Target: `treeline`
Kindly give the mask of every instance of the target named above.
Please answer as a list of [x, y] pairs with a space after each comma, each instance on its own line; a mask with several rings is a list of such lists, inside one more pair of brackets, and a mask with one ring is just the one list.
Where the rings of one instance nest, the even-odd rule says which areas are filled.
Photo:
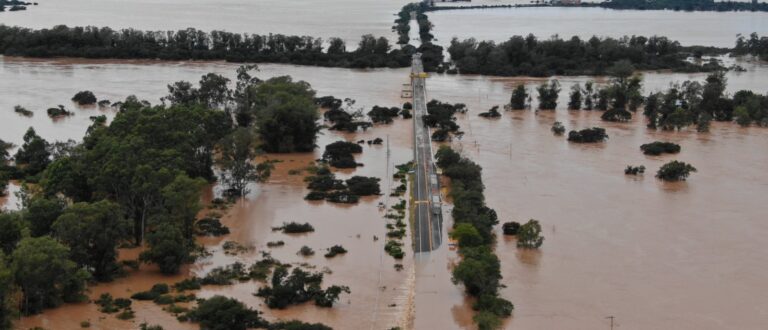
[[177, 31], [144, 31], [132, 29], [113, 30], [107, 27], [69, 27], [61, 25], [48, 29], [35, 30], [26, 28], [0, 25], [0, 53], [11, 56], [52, 57], [56, 56], [94, 58], [189, 60], [224, 60], [233, 62], [280, 63], [334, 67], [364, 68], [383, 67], [406, 67], [410, 65], [413, 48], [393, 49], [387, 38], [364, 35], [355, 50], [347, 50], [345, 42], [338, 38], [331, 38], [326, 49], [322, 39], [305, 36], [290, 36], [279, 34], [264, 35], [218, 31], [207, 32], [191, 28]]
[[492, 41], [478, 41], [471, 39], [460, 41], [454, 38], [448, 50], [454, 65], [460, 73], [508, 76], [530, 76], [543, 77], [555, 75], [603, 75], [613, 63], [623, 60], [628, 61], [639, 70], [671, 70], [679, 72], [705, 72], [723, 68], [714, 60], [701, 65], [686, 61], [692, 54], [677, 42], [663, 37], [653, 36], [649, 38], [640, 36], [624, 37], [619, 39], [591, 37], [588, 41], [575, 36], [568, 40], [556, 37], [546, 40], [538, 40], [532, 33], [526, 37], [515, 36], [504, 42], [497, 44]]
[[5, 7], [9, 7], [7, 10], [10, 11], [17, 11], [26, 10], [28, 6], [33, 5], [37, 5], [37, 3], [27, 2], [16, 0], [0, 0], [0, 12], [6, 11]]
[[[422, 58], [424, 70], [428, 72], [440, 71], [443, 64], [443, 47], [433, 44], [434, 36], [431, 32], [433, 26], [425, 13], [430, 8], [426, 2], [419, 2], [417, 3], [410, 3], [402, 7], [392, 29], [397, 32], [399, 36], [398, 43], [404, 45], [403, 50], [407, 52], [417, 52], [422, 54]], [[416, 48], [407, 44], [410, 42], [410, 21], [412, 12], [416, 14], [416, 18], [419, 28], [420, 47]]]
[[[92, 117], [93, 123], [87, 130], [82, 142], [47, 142], [30, 127], [16, 153], [11, 159], [5, 143], [0, 153], [3, 177], [22, 181], [20, 211], [0, 212], [0, 328], [5, 328], [12, 316], [18, 313], [29, 315], [64, 303], [85, 300], [86, 283], [93, 281], [109, 281], [138, 266], [138, 261], [156, 264], [162, 273], [177, 273], [182, 264], [193, 261], [201, 249], [195, 242], [197, 216], [204, 185], [219, 179], [230, 196], [245, 194], [248, 182], [265, 180], [269, 176], [271, 163], [255, 164], [256, 151], [289, 152], [313, 150], [318, 127], [314, 91], [305, 82], [294, 82], [287, 76], [263, 81], [248, 74], [255, 67], [240, 67], [234, 89], [229, 87], [229, 79], [215, 74], [204, 75], [198, 86], [182, 81], [168, 86], [169, 92], [162, 105], [152, 105], [133, 96], [117, 104], [119, 111], [109, 125], [105, 116]], [[124, 244], [145, 244], [146, 248], [137, 260], [117, 262], [117, 248]], [[214, 175], [213, 165], [218, 165], [219, 178]]]
[[746, 2], [726, 1], [704, 0], [612, 0], [594, 4], [582, 4], [582, 6], [598, 6], [603, 8], [620, 9], [653, 10], [698, 11], [768, 11], [768, 3], [754, 1]]
[[437, 165], [443, 170], [443, 174], [451, 179], [451, 189], [450, 193], [454, 206], [452, 214], [455, 224], [450, 236], [457, 240], [462, 258], [453, 271], [453, 281], [464, 285], [466, 293], [476, 298], [473, 309], [478, 312], [473, 318], [480, 329], [498, 329], [502, 318], [510, 316], [513, 309], [513, 304], [499, 295], [501, 283], [500, 261], [493, 251], [492, 247], [494, 240], [493, 228], [498, 222], [497, 215], [494, 210], [486, 206], [484, 198], [484, 186], [479, 165], [464, 157], [449, 147], [443, 145], [436, 153]]
[[761, 37], [756, 33], [751, 33], [749, 39], [747, 39], [743, 36], [741, 36], [737, 39], [736, 44], [734, 49], [734, 53], [738, 55], [750, 55], [757, 56], [763, 60], [768, 60], [768, 37]]

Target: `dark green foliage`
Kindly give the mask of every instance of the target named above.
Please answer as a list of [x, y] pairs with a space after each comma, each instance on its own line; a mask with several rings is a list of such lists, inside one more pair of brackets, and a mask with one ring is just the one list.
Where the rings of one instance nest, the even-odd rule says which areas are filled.
[[221, 296], [215, 296], [208, 299], [201, 300], [196, 308], [187, 314], [188, 319], [193, 322], [200, 323], [200, 330], [243, 330], [251, 328], [259, 328], [267, 326], [267, 322], [261, 318], [258, 311], [250, 309], [242, 303], [234, 299]]
[[627, 175], [636, 175], [643, 174], [645, 170], [645, 167], [642, 165], [638, 166], [634, 166], [628, 165], [626, 169], [625, 167], [624, 173]]
[[539, 248], [542, 244], [544, 239], [541, 235], [541, 227], [537, 220], [531, 219], [526, 223], [521, 226], [518, 231], [517, 238], [517, 246], [524, 248]]
[[605, 132], [605, 129], [597, 127], [592, 127], [594, 128], [589, 128], [578, 131], [573, 130], [569, 132], [568, 141], [579, 143], [592, 143], [601, 142], [608, 138], [608, 136]]
[[513, 90], [512, 95], [510, 101], [510, 110], [522, 110], [526, 108], [526, 103], [529, 96], [526, 90], [525, 85], [521, 83], [517, 85], [515, 89]]
[[514, 36], [507, 41], [498, 44], [488, 41], [478, 41], [471, 39], [460, 41], [454, 38], [448, 50], [451, 58], [460, 72], [468, 74], [480, 74], [506, 76], [532, 76], [543, 77], [555, 75], [603, 75], [610, 64], [623, 60], [628, 60], [640, 70], [654, 70], [669, 69], [686, 72], [711, 71], [722, 67], [716, 64], [697, 65], [686, 61], [688, 54], [678, 42], [655, 36], [648, 38], [640, 36], [624, 37], [619, 39], [591, 37], [588, 41], [575, 36], [567, 40], [556, 37], [545, 40], [539, 40], [531, 34], [526, 37]]
[[521, 226], [520, 223], [512, 221], [513, 222], [505, 222], [502, 227], [504, 236], [505, 235], [517, 235]]
[[97, 103], [97, 99], [94, 94], [90, 91], [80, 91], [73, 96], [71, 100], [79, 105], [92, 105]]
[[38, 135], [32, 127], [30, 127], [25, 134], [23, 138], [24, 142], [17, 152], [14, 157], [17, 165], [22, 169], [24, 174], [29, 176], [38, 174], [44, 170], [51, 161], [51, 153], [48, 151], [50, 146], [48, 142]]
[[0, 329], [12, 329], [12, 321], [17, 316], [17, 312], [15, 304], [11, 299], [14, 293], [14, 280], [13, 273], [6, 261], [6, 256], [0, 249]]
[[354, 168], [358, 166], [358, 163], [354, 160], [353, 154], [362, 153], [362, 147], [356, 143], [344, 141], [337, 141], [326, 145], [323, 155], [323, 159], [328, 162], [331, 166], [339, 168]]
[[269, 325], [267, 329], [274, 330], [332, 330], [332, 328], [324, 325], [320, 323], [306, 323], [295, 320], [290, 321], [284, 321], [274, 322]]
[[478, 114], [480, 117], [487, 118], [496, 118], [501, 117], [501, 113], [498, 110], [499, 106], [493, 106], [489, 111]]
[[380, 187], [379, 183], [380, 179], [373, 177], [353, 176], [353, 177], [345, 181], [350, 192], [355, 195], [361, 196], [380, 195]]
[[157, 264], [163, 274], [173, 274], [178, 273], [180, 266], [191, 260], [191, 242], [183, 236], [182, 232], [175, 226], [167, 223], [163, 223], [147, 236], [147, 243], [149, 247], [147, 250], [141, 253], [140, 258], [142, 262]]
[[299, 268], [294, 268], [289, 276], [287, 267], [278, 267], [274, 270], [271, 282], [271, 286], [266, 286], [259, 289], [256, 295], [263, 298], [268, 307], [282, 309], [294, 304], [300, 304], [314, 299], [316, 305], [323, 307], [332, 307], [333, 303], [337, 300], [339, 295], [344, 292], [349, 293], [349, 288], [345, 286], [332, 286], [323, 291], [320, 286], [324, 277], [322, 273], [313, 273], [307, 272]]
[[256, 99], [255, 106], [258, 110], [256, 114], [258, 131], [261, 136], [262, 148], [268, 152], [305, 152], [312, 151], [315, 147], [316, 134], [319, 128], [316, 122], [318, 115], [317, 108], [314, 101], [315, 92], [308, 83], [302, 81], [294, 82], [287, 76], [272, 78], [258, 85], [255, 91]]
[[561, 91], [559, 82], [556, 80], [551, 80], [548, 85], [545, 81], [537, 88], [539, 105], [539, 109], [544, 110], [553, 110], [557, 107], [557, 103], [559, 92]]
[[395, 240], [388, 240], [384, 248], [385, 250], [388, 254], [396, 259], [401, 259], [405, 256], [405, 252], [402, 250], [403, 244]]
[[400, 109], [396, 107], [386, 108], [388, 107], [373, 106], [372, 110], [370, 110], [367, 114], [371, 119], [373, 123], [383, 123], [388, 124], [392, 122], [394, 118], [398, 116], [400, 112]]
[[201, 280], [196, 277], [191, 278], [183, 280], [174, 284], [173, 287], [176, 291], [181, 292], [191, 290], [199, 290], [201, 287], [200, 281]]
[[272, 248], [275, 247], [280, 247], [285, 245], [284, 241], [280, 240], [281, 241], [273, 241], [267, 242], [266, 246]]
[[328, 249], [327, 248], [327, 252], [324, 256], [327, 258], [332, 258], [340, 254], [346, 254], [348, 251], [340, 245], [335, 245]]
[[229, 228], [220, 223], [220, 219], [208, 217], [196, 221], [195, 226], [197, 235], [208, 236], [220, 236], [229, 234], [230, 232]]
[[768, 11], [768, 4], [754, 1], [752, 2], [723, 2], [711, 0], [616, 0], [612, 0], [599, 3], [600, 7], [615, 9], [663, 10], [703, 11]]
[[462, 283], [469, 294], [479, 297], [485, 295], [495, 295], [500, 286], [499, 282], [501, 278], [500, 271], [500, 265], [498, 257], [486, 246], [481, 246], [472, 248], [462, 248], [463, 259], [459, 263], [453, 270], [453, 280], [458, 283]]
[[[750, 54], [758, 57], [762, 59], [768, 59], [768, 37], [761, 37], [756, 33], [750, 33], [749, 39], [747, 39], [743, 36], [741, 36], [737, 39], [736, 44], [734, 51], [737, 54]], [[761, 3], [761, 5], [765, 5], [765, 3]]]
[[19, 241], [22, 239], [23, 221], [19, 213], [12, 213], [0, 212], [0, 251], [4, 252], [6, 255], [10, 255], [14, 250]]
[[52, 238], [44, 236], [37, 238], [23, 238], [11, 255], [11, 267], [16, 283], [21, 289], [23, 296], [21, 300], [21, 312], [27, 315], [38, 313], [44, 309], [58, 306], [65, 302], [74, 302], [86, 300], [85, 292], [86, 282], [89, 278], [88, 272], [78, 267], [76, 263], [68, 259], [69, 249]]
[[159, 283], [154, 285], [150, 290], [146, 291], [138, 292], [132, 295], [130, 299], [139, 300], [156, 300], [159, 296], [164, 295], [169, 293], [170, 289], [168, 285], [163, 283]]
[[247, 187], [250, 182], [262, 182], [268, 179], [271, 173], [273, 166], [270, 162], [255, 163], [257, 144], [256, 138], [249, 128], [238, 128], [230, 134], [225, 137], [219, 144], [220, 150], [220, 157], [217, 162], [222, 167], [223, 172], [221, 176], [221, 180], [227, 187], [226, 194], [230, 196], [243, 196], [249, 192]]
[[582, 103], [582, 96], [583, 92], [580, 85], [578, 83], [574, 85], [573, 85], [571, 89], [570, 97], [568, 105], [568, 109], [571, 110], [577, 110], [581, 109]]
[[[410, 65], [410, 53], [399, 49], [389, 50], [388, 39], [364, 35], [356, 51], [346, 51], [342, 39], [333, 39], [327, 51], [323, 51], [323, 41], [317, 38], [277, 34], [261, 35], [247, 33], [241, 34], [222, 31], [213, 31], [209, 33], [191, 28], [177, 31], [141, 31], [133, 29], [114, 30], [107, 27], [69, 27], [60, 25], [49, 29], [35, 30], [18, 27], [0, 26], [0, 52], [9, 56], [109, 58], [138, 59], [184, 60], [192, 59], [258, 63], [286, 63], [332, 67], [368, 68], [373, 67], [406, 67]], [[438, 57], [435, 61], [442, 62], [442, 47]]]
[[230, 285], [235, 280], [246, 280], [250, 279], [247, 266], [239, 262], [234, 263], [223, 267], [218, 267], [213, 269], [204, 277], [199, 282], [203, 285]]
[[117, 258], [117, 246], [130, 238], [130, 224], [123, 218], [121, 209], [118, 204], [105, 200], [93, 203], [77, 203], [68, 207], [52, 226], [54, 236], [70, 247], [70, 258], [80, 266], [90, 270], [95, 279], [101, 281], [111, 280], [114, 274], [120, 269], [116, 262]]
[[31, 199], [24, 215], [24, 219], [28, 224], [31, 236], [37, 237], [49, 234], [54, 221], [56, 221], [64, 210], [65, 206], [64, 202], [56, 198], [50, 198], [36, 197]]
[[551, 128], [551, 131], [556, 135], [561, 135], [565, 133], [566, 129], [562, 124], [561, 122], [557, 121], [555, 122], [554, 122]]
[[14, 106], [14, 112], [26, 117], [32, 117], [34, 114], [35, 113], [19, 105], [15, 105], [17, 106]]
[[49, 117], [54, 118], [69, 116], [73, 115], [73, 113], [67, 110], [66, 109], [63, 105], [59, 105], [56, 107], [52, 107], [47, 109], [46, 111]]
[[467, 109], [465, 104], [459, 103], [455, 104], [445, 103], [436, 100], [432, 100], [427, 103], [427, 115], [423, 117], [423, 120], [425, 125], [436, 129], [432, 136], [432, 140], [437, 141], [445, 141], [451, 133], [458, 134], [459, 126], [455, 121], [454, 115], [457, 113], [466, 113]]
[[311, 248], [305, 245], [304, 247], [303, 245], [297, 253], [298, 254], [305, 257], [309, 257], [314, 255], [315, 253], [315, 251]]
[[288, 223], [283, 223], [283, 226], [281, 228], [284, 233], [292, 234], [293, 233], [302, 233], [313, 232], [314, 230], [313, 226], [309, 223], [305, 223], [301, 224], [296, 222], [290, 222]]
[[640, 148], [643, 153], [647, 155], [659, 155], [663, 153], [679, 153], [681, 149], [679, 145], [674, 143], [668, 142], [655, 141], [651, 143], [641, 145]]
[[657, 171], [656, 177], [662, 180], [667, 181], [683, 181], [687, 179], [691, 172], [697, 172], [696, 168], [691, 165], [684, 162], [676, 161], [672, 161], [665, 164]]

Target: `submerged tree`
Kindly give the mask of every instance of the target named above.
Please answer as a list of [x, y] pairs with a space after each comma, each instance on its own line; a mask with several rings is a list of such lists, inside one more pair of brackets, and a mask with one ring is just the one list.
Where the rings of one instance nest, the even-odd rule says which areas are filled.
[[516, 86], [517, 87], [513, 90], [510, 102], [510, 106], [511, 110], [522, 110], [526, 108], [526, 101], [529, 95], [528, 94], [525, 87], [525, 84], [521, 83]]
[[558, 97], [560, 90], [560, 83], [556, 80], [551, 80], [548, 85], [545, 81], [537, 88], [539, 105], [539, 109], [544, 110], [553, 110], [557, 107], [557, 103]]
[[582, 96], [583, 92], [581, 87], [578, 83], [574, 85], [573, 85], [571, 89], [570, 99], [568, 105], [568, 109], [571, 110], [577, 110], [581, 109], [582, 103]]
[[271, 163], [265, 162], [254, 165], [257, 149], [256, 137], [251, 134], [251, 130], [247, 128], [239, 128], [226, 137], [220, 144], [221, 152], [219, 163], [222, 167], [222, 181], [228, 188], [228, 192], [233, 195], [242, 196], [248, 193], [247, 185], [251, 182], [264, 182], [269, 176], [273, 167]]
[[517, 246], [524, 248], [539, 248], [542, 244], [544, 239], [541, 235], [541, 226], [537, 220], [531, 219], [520, 227], [517, 234]]
[[686, 180], [690, 173], [698, 171], [697, 169], [691, 165], [687, 163], [678, 161], [672, 161], [665, 164], [657, 171], [656, 177], [662, 180], [667, 181], [682, 181]]

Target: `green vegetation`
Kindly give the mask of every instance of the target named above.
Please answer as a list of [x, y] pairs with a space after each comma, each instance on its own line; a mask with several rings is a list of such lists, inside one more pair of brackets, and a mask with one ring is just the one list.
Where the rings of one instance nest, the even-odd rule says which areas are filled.
[[398, 107], [389, 107], [391, 108], [377, 106], [373, 106], [372, 110], [370, 110], [367, 114], [371, 119], [373, 123], [381, 123], [388, 124], [393, 122], [393, 118], [398, 117], [401, 111]]
[[544, 239], [541, 235], [541, 226], [537, 220], [531, 219], [520, 227], [517, 234], [517, 246], [524, 248], [539, 248], [542, 244]]
[[197, 235], [206, 236], [221, 236], [229, 234], [230, 232], [229, 228], [223, 225], [218, 218], [207, 217], [197, 221], [195, 224], [195, 231]]
[[348, 251], [340, 245], [335, 245], [330, 248], [327, 249], [327, 253], [323, 256], [327, 258], [332, 258], [340, 254], [346, 254]]
[[17, 106], [14, 106], [14, 112], [26, 117], [32, 117], [34, 114], [34, 112], [23, 107], [19, 105], [15, 105]]
[[314, 255], [315, 253], [315, 251], [311, 248], [310, 247], [305, 245], [306, 246], [302, 246], [298, 252], [296, 253], [304, 257], [310, 257]]
[[499, 107], [500, 106], [494, 106], [486, 112], [479, 113], [478, 116], [485, 118], [497, 118], [501, 117], [501, 113], [498, 111]]
[[[123, 59], [200, 60], [224, 60], [233, 62], [268, 63], [285, 63], [331, 67], [367, 68], [378, 67], [406, 67], [410, 65], [410, 55], [415, 52], [415, 48], [391, 49], [390, 41], [383, 37], [376, 38], [371, 35], [363, 35], [355, 51], [347, 51], [343, 40], [332, 37], [326, 50], [322, 39], [305, 36], [290, 36], [279, 34], [264, 35], [218, 31], [205, 32], [191, 28], [175, 31], [143, 31], [132, 29], [113, 30], [107, 27], [70, 27], [59, 25], [52, 28], [38, 30], [0, 25], [0, 53], [9, 56], [52, 57], [119, 58]], [[438, 63], [442, 61], [441, 53]]]
[[338, 168], [354, 168], [360, 165], [355, 160], [353, 154], [357, 154], [362, 153], [362, 147], [356, 143], [344, 141], [337, 141], [326, 145], [325, 150], [322, 156], [323, 160], [327, 161], [332, 166]]
[[[311, 191], [305, 197], [306, 200], [325, 200], [335, 203], [357, 203], [360, 196], [376, 195], [380, 195], [380, 187], [379, 183], [380, 179], [372, 177], [355, 176], [345, 181], [337, 179], [333, 173], [326, 167], [320, 167], [316, 170], [315, 175], [306, 177], [304, 181], [308, 182], [308, 187]], [[349, 145], [356, 145], [350, 143]]]
[[645, 171], [645, 166], [642, 165], [638, 166], [634, 166], [628, 165], [625, 169], [624, 171], [625, 175], [636, 175], [643, 174]]
[[249, 192], [247, 188], [249, 182], [265, 182], [269, 177], [273, 167], [272, 163], [264, 162], [254, 165], [254, 161], [256, 156], [257, 144], [256, 138], [249, 128], [238, 128], [222, 140], [219, 145], [220, 155], [218, 162], [222, 169], [224, 170], [221, 179], [222, 183], [228, 188], [226, 194], [232, 196], [243, 196]]
[[90, 91], [80, 91], [73, 96], [71, 100], [81, 106], [86, 105], [93, 105], [97, 103], [97, 99], [94, 94]]
[[669, 153], [674, 154], [680, 152], [681, 148], [678, 144], [667, 142], [656, 141], [648, 144], [644, 144], [640, 146], [641, 151], [646, 155], [660, 155], [663, 153]]
[[499, 260], [491, 248], [494, 239], [493, 228], [498, 222], [496, 212], [485, 205], [480, 166], [468, 159], [463, 157], [449, 147], [443, 145], [436, 153], [437, 164], [443, 169], [443, 173], [451, 179], [451, 189], [450, 196], [455, 204], [452, 212], [454, 227], [451, 235], [459, 241], [459, 251], [462, 259], [453, 271], [453, 281], [464, 285], [466, 293], [478, 299], [472, 308], [478, 312], [474, 318], [480, 328], [489, 329], [500, 324], [500, 318], [510, 316], [513, 308], [512, 303], [499, 296], [501, 274]]
[[568, 107], [569, 110], [581, 110], [582, 102], [583, 92], [579, 82], [571, 87], [571, 92], [569, 96], [569, 100]]
[[515, 88], [512, 93], [510, 100], [510, 104], [509, 106], [510, 110], [521, 110], [526, 109], [527, 105], [527, 101], [529, 97], [529, 95], [526, 90], [525, 85], [526, 84], [520, 83]]
[[572, 142], [581, 143], [592, 143], [601, 142], [608, 138], [608, 136], [605, 132], [605, 129], [597, 127], [592, 127], [594, 128], [589, 128], [578, 131], [573, 130], [569, 132], [568, 141]]
[[545, 81], [537, 88], [538, 95], [539, 109], [542, 110], [553, 110], [557, 107], [557, 103], [559, 92], [561, 91], [559, 82], [556, 80], [551, 80], [548, 85]]
[[431, 140], [441, 142], [447, 140], [451, 134], [462, 134], [459, 130], [459, 126], [455, 121], [455, 113], [466, 113], [467, 109], [465, 104], [459, 103], [455, 104], [445, 103], [436, 100], [432, 100], [427, 103], [427, 115], [423, 117], [424, 125], [437, 129], [432, 133]]
[[302, 233], [313, 232], [314, 228], [311, 224], [307, 223], [302, 224], [295, 222], [290, 222], [288, 223], [284, 223], [279, 229], [283, 231], [284, 233], [289, 234]]
[[555, 36], [547, 40], [539, 40], [531, 34], [526, 37], [514, 36], [507, 41], [497, 44], [491, 41], [478, 41], [471, 39], [460, 41], [454, 38], [448, 50], [455, 66], [461, 73], [506, 76], [527, 76], [544, 77], [556, 75], [604, 75], [609, 67], [615, 63], [624, 60], [628, 61], [639, 70], [671, 70], [685, 72], [713, 71], [722, 68], [717, 62], [710, 62], [700, 65], [685, 61], [690, 54], [676, 41], [672, 41], [664, 37], [653, 36], [648, 38], [640, 36], [624, 37], [619, 39], [591, 37], [588, 41], [575, 36], [567, 40]]
[[635, 68], [629, 61], [623, 60], [616, 63], [608, 69], [609, 73], [612, 77], [608, 86], [598, 91], [599, 109], [603, 110], [607, 110], [601, 117], [604, 121], [625, 122], [630, 120], [632, 116], [631, 112], [635, 112], [639, 106], [643, 103], [643, 98], [641, 94], [642, 86], [642, 77], [634, 73]]
[[552, 126], [551, 129], [552, 132], [556, 135], [562, 135], [565, 133], [566, 129], [561, 122], [557, 121], [555, 121]]
[[672, 161], [665, 164], [657, 171], [656, 177], [664, 181], [685, 181], [690, 174], [697, 171], [697, 169], [691, 165], [684, 162], [676, 161]]
[[734, 49], [734, 53], [742, 55], [748, 54], [756, 56], [764, 60], [768, 58], [768, 37], [760, 37], [757, 33], [753, 33], [749, 35], [749, 39], [747, 39], [743, 36], [741, 36], [737, 39], [736, 44]]
[[242, 303], [234, 299], [216, 295], [208, 299], [204, 299], [199, 302], [196, 308], [186, 314], [189, 320], [200, 324], [200, 329], [211, 330], [245, 330], [251, 328], [262, 328], [268, 325], [267, 321], [260, 317], [260, 312], [251, 309]]
[[768, 4], [756, 1], [750, 2], [715, 1], [713, 0], [607, 0], [596, 5], [600, 7], [615, 9], [659, 10], [708, 11], [768, 11]]
[[68, 111], [63, 105], [59, 105], [56, 107], [52, 107], [47, 109], [47, 112], [48, 116], [54, 119], [62, 117], [71, 116], [73, 115], [73, 112]]
[[338, 299], [340, 294], [344, 292], [349, 293], [349, 288], [345, 286], [339, 286], [333, 285], [324, 290], [320, 288], [323, 278], [323, 273], [313, 273], [305, 271], [299, 268], [294, 268], [289, 276], [287, 267], [280, 266], [274, 270], [271, 281], [271, 286], [265, 286], [259, 289], [256, 295], [263, 298], [269, 308], [273, 308], [282, 309], [295, 304], [300, 304], [312, 300], [320, 307], [331, 307]]
[[520, 223], [512, 221], [513, 222], [508, 222], [504, 223], [502, 227], [504, 236], [505, 235], [517, 235], [519, 231], [521, 226]]
[[359, 196], [363, 196], [380, 195], [380, 187], [379, 183], [380, 179], [373, 177], [353, 176], [353, 177], [345, 181], [348, 189], [352, 194]]

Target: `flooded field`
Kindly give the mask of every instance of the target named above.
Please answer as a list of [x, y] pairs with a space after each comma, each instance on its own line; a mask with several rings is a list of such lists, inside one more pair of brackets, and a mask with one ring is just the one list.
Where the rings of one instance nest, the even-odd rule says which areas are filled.
[[613, 10], [597, 8], [500, 8], [498, 9], [454, 10], [433, 12], [429, 13], [429, 19], [435, 26], [433, 32], [439, 44], [448, 45], [453, 37], [461, 39], [473, 38], [481, 40], [505, 41], [514, 35], [527, 35], [531, 33], [542, 39], [555, 35], [568, 39], [573, 35], [588, 39], [593, 35], [609, 37], [620, 37], [626, 35], [665, 36], [678, 41], [683, 45], [699, 45], [725, 47], [733, 47], [738, 34], [748, 35], [753, 32], [768, 34], [768, 12], [698, 12]]
[[317, 1], [237, 0], [212, 1], [208, 0], [151, 0], [131, 1], [109, 0], [92, 1], [86, 0], [41, 0], [39, 4], [26, 11], [0, 14], [0, 24], [15, 25], [33, 28], [50, 28], [55, 25], [83, 26], [87, 25], [162, 31], [184, 29], [191, 27], [203, 30], [224, 30], [232, 32], [262, 34], [277, 33], [289, 35], [307, 35], [324, 38], [337, 37], [342, 38], [355, 47], [362, 34], [372, 34], [396, 40], [396, 35], [390, 31], [394, 16], [408, 0], [388, 0], [384, 1], [326, 0]]
[[[503, 293], [517, 308], [504, 327], [518, 329], [591, 329], [607, 327], [605, 316], [614, 315], [622, 329], [759, 329], [768, 319], [762, 311], [768, 308], [760, 289], [768, 279], [762, 245], [768, 229], [762, 209], [768, 185], [764, 164], [768, 163], [768, 129], [742, 128], [730, 123], [713, 123], [711, 133], [648, 131], [639, 117], [624, 125], [600, 122], [599, 112], [571, 112], [563, 110], [568, 93], [562, 92], [559, 111], [506, 113], [498, 120], [484, 120], [475, 114], [508, 101], [512, 88], [522, 81], [532, 88], [542, 80], [436, 75], [427, 80], [429, 98], [466, 103], [471, 111], [458, 119], [467, 136], [452, 143], [484, 168], [487, 200], [503, 221], [540, 219], [546, 239], [540, 252], [518, 251], [514, 242], [499, 235], [497, 254], [501, 257], [505, 285]], [[394, 271], [394, 260], [383, 252], [385, 228], [378, 202], [392, 204], [395, 200], [386, 197], [365, 199], [352, 207], [302, 201], [305, 191], [300, 175], [289, 175], [289, 169], [301, 169], [322, 153], [318, 148], [315, 153], [268, 157], [281, 160], [270, 182], [259, 186], [248, 198], [234, 205], [223, 220], [233, 233], [221, 239], [205, 239], [213, 256], [188, 267], [179, 277], [162, 277], [150, 266], [128, 277], [91, 288], [93, 297], [105, 291], [122, 298], [159, 282], [173, 283], [189, 275], [203, 275], [213, 268], [239, 260], [251, 263], [265, 250], [283, 262], [312, 264], [318, 271], [328, 267], [334, 273], [327, 275], [323, 285], [348, 285], [351, 289], [332, 310], [306, 305], [270, 312], [254, 294], [259, 284], [252, 282], [222, 287], [205, 287], [198, 295], [205, 298], [218, 293], [235, 297], [262, 311], [268, 319], [282, 318], [325, 323], [337, 329], [386, 329], [397, 325], [418, 329], [472, 329], [471, 312], [460, 289], [450, 282], [450, 266], [456, 255], [445, 246], [433, 253], [415, 256], [408, 250], [402, 272]], [[0, 139], [18, 143], [26, 127], [33, 126], [47, 139], [80, 139], [93, 113], [115, 114], [113, 110], [77, 109], [74, 117], [55, 123], [44, 114], [44, 109], [59, 103], [74, 109], [69, 100], [77, 90], [90, 89], [100, 98], [121, 99], [132, 93], [156, 103], [165, 93], [165, 85], [176, 80], [196, 81], [207, 71], [233, 76], [236, 65], [225, 63], [172, 63], [119, 61], [41, 60], [2, 58], [0, 62], [0, 124]], [[355, 98], [366, 110], [374, 105], [395, 106], [401, 103], [400, 92], [409, 70], [350, 70], [262, 64], [260, 78], [286, 74], [310, 82], [320, 95]], [[137, 316], [132, 324], [98, 312], [95, 304], [69, 305], [20, 320], [17, 327], [77, 328], [80, 321], [90, 319], [95, 329], [131, 329], [144, 320], [171, 329], [197, 328], [192, 324], [181, 323], [152, 303], [134, 303]], [[389, 163], [385, 146], [366, 146], [357, 160], [366, 166], [338, 174], [382, 177], [382, 189], [386, 192], [392, 164], [404, 163], [412, 157], [410, 121], [398, 120], [393, 124], [353, 135], [324, 131], [317, 142], [321, 146], [340, 139], [355, 140], [389, 136], [391, 151]], [[606, 128], [611, 139], [599, 145], [573, 145], [548, 130], [556, 119], [570, 129], [598, 126]], [[743, 62], [749, 72], [728, 74], [730, 93], [743, 89], [765, 90], [768, 65]], [[674, 158], [691, 163], [699, 169], [686, 183], [664, 184], [652, 177], [659, 165]], [[645, 92], [664, 89], [672, 82], [706, 77], [702, 74], [646, 73]], [[680, 144], [683, 152], [675, 156], [645, 157], [639, 150], [639, 144], [666, 139]], [[295, 254], [303, 244], [319, 251], [339, 243], [350, 251], [347, 255], [327, 260], [319, 255], [306, 259]], [[285, 221], [311, 222], [317, 231], [300, 237], [270, 231]], [[221, 244], [230, 239], [256, 250], [236, 256], [224, 255]], [[624, 177], [623, 168], [630, 164], [647, 166], [645, 177]], [[11, 109], [17, 103], [37, 112], [33, 118], [18, 117]], [[564, 92], [587, 77], [560, 78]], [[286, 246], [268, 249], [265, 242], [283, 240]], [[137, 250], [123, 250], [123, 258], [135, 258]]]

